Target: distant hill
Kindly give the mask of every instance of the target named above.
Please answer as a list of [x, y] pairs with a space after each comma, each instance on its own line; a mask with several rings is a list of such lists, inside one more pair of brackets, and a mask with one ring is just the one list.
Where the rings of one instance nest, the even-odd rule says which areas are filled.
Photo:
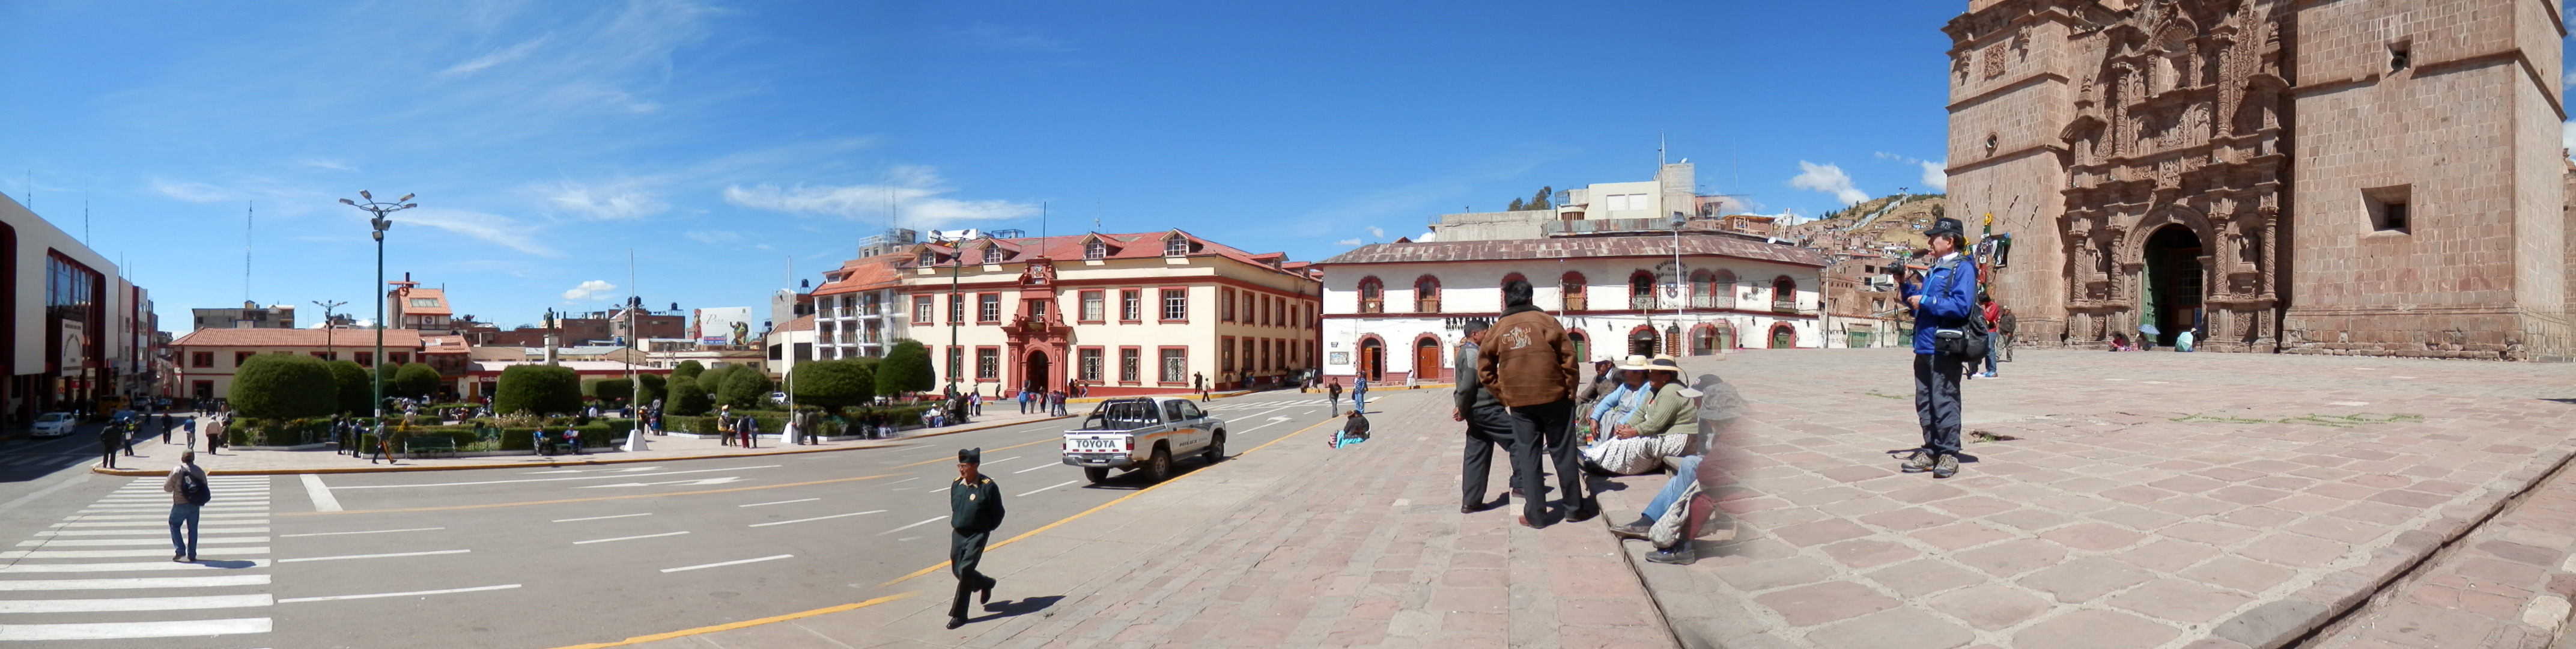
[[1946, 194], [1901, 194], [1877, 198], [1822, 215], [1816, 220], [1797, 224], [1786, 229], [1786, 237], [1798, 241], [1803, 245], [1838, 252], [1860, 252], [1880, 249], [1890, 243], [1910, 249], [1921, 248], [1928, 244], [1920, 232], [1930, 226], [1934, 220], [1946, 215]]

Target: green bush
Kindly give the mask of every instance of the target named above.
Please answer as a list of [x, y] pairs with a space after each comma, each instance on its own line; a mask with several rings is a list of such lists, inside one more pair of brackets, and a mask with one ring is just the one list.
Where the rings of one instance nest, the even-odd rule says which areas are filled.
[[801, 405], [808, 405], [833, 410], [864, 404], [875, 395], [874, 359], [843, 359], [800, 362], [793, 367], [792, 376], [793, 397]]
[[326, 418], [273, 419], [242, 417], [235, 420], [227, 435], [233, 443], [249, 446], [294, 446], [328, 441], [330, 420]]
[[648, 405], [658, 400], [666, 399], [668, 395], [667, 379], [661, 375], [653, 374], [638, 374], [635, 401], [638, 405]]
[[713, 400], [694, 378], [681, 377], [673, 379], [670, 383], [670, 401], [666, 406], [666, 413], [673, 416], [697, 416], [707, 414], [713, 407]]
[[874, 369], [876, 394], [886, 396], [929, 390], [936, 386], [937, 379], [928, 350], [917, 339], [897, 339]]
[[746, 365], [736, 365], [725, 368], [733, 371], [726, 372], [721, 384], [716, 385], [716, 403], [733, 406], [738, 409], [766, 407], [769, 402], [769, 395], [774, 389], [775, 385], [762, 371]]
[[695, 360], [686, 360], [677, 365], [671, 374], [672, 379], [685, 378], [697, 379], [706, 371], [704, 365]]
[[302, 354], [256, 354], [245, 360], [236, 374], [228, 396], [232, 406], [241, 417], [287, 419], [330, 415], [336, 408], [338, 400], [338, 386], [327, 365], [318, 358]]
[[623, 378], [610, 378], [590, 381], [585, 383], [585, 393], [605, 404], [623, 403], [633, 394], [633, 382]]
[[537, 365], [514, 365], [504, 370], [500, 375], [494, 398], [494, 411], [505, 414], [563, 414], [578, 411], [582, 406], [579, 380], [573, 369], [561, 367]]
[[440, 374], [428, 364], [414, 362], [401, 365], [387, 386], [387, 394], [419, 398], [425, 400], [434, 397], [442, 382]]
[[337, 360], [327, 364], [336, 385], [336, 411], [344, 414], [359, 415], [372, 414], [372, 402], [373, 385], [365, 369], [351, 360]]

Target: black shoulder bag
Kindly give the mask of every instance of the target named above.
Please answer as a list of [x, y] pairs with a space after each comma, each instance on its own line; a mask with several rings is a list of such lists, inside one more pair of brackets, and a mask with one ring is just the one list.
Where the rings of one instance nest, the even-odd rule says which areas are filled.
[[[1986, 327], [1982, 317], [1974, 314], [1966, 318], [1966, 325], [1954, 328], [1942, 328], [1934, 330], [1934, 348], [1936, 352], [1950, 355], [1963, 360], [1982, 359], [1987, 353], [1988, 342]], [[1946, 263], [1953, 274], [1945, 277], [1945, 284], [1942, 293], [1947, 294], [1954, 289], [1959, 272], [1957, 268], [1958, 260], [1952, 260]]]

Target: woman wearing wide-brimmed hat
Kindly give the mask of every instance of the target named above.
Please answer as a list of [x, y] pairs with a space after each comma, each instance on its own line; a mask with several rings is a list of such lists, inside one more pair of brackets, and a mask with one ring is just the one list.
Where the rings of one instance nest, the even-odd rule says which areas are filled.
[[1648, 359], [1633, 356], [1617, 369], [1643, 373], [1645, 377], [1641, 403], [1586, 454], [1588, 459], [1603, 471], [1619, 475], [1637, 475], [1662, 471], [1669, 458], [1693, 454], [1692, 441], [1698, 429], [1695, 407], [1687, 388], [1679, 379], [1681, 370], [1676, 359], [1667, 354]]

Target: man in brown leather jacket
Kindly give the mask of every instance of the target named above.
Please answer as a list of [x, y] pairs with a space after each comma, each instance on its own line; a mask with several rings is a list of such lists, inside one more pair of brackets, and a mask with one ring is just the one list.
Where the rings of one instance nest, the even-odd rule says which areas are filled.
[[1541, 451], [1553, 458], [1566, 520], [1576, 522], [1590, 519], [1599, 511], [1585, 495], [1578, 446], [1571, 427], [1573, 398], [1580, 375], [1574, 348], [1555, 318], [1532, 304], [1534, 288], [1525, 280], [1515, 278], [1502, 286], [1506, 307], [1498, 321], [1487, 332], [1477, 363], [1477, 375], [1482, 386], [1507, 408], [1519, 444], [1514, 453], [1514, 469], [1525, 497], [1520, 523], [1533, 528], [1544, 512], [1545, 487], [1538, 456]]

